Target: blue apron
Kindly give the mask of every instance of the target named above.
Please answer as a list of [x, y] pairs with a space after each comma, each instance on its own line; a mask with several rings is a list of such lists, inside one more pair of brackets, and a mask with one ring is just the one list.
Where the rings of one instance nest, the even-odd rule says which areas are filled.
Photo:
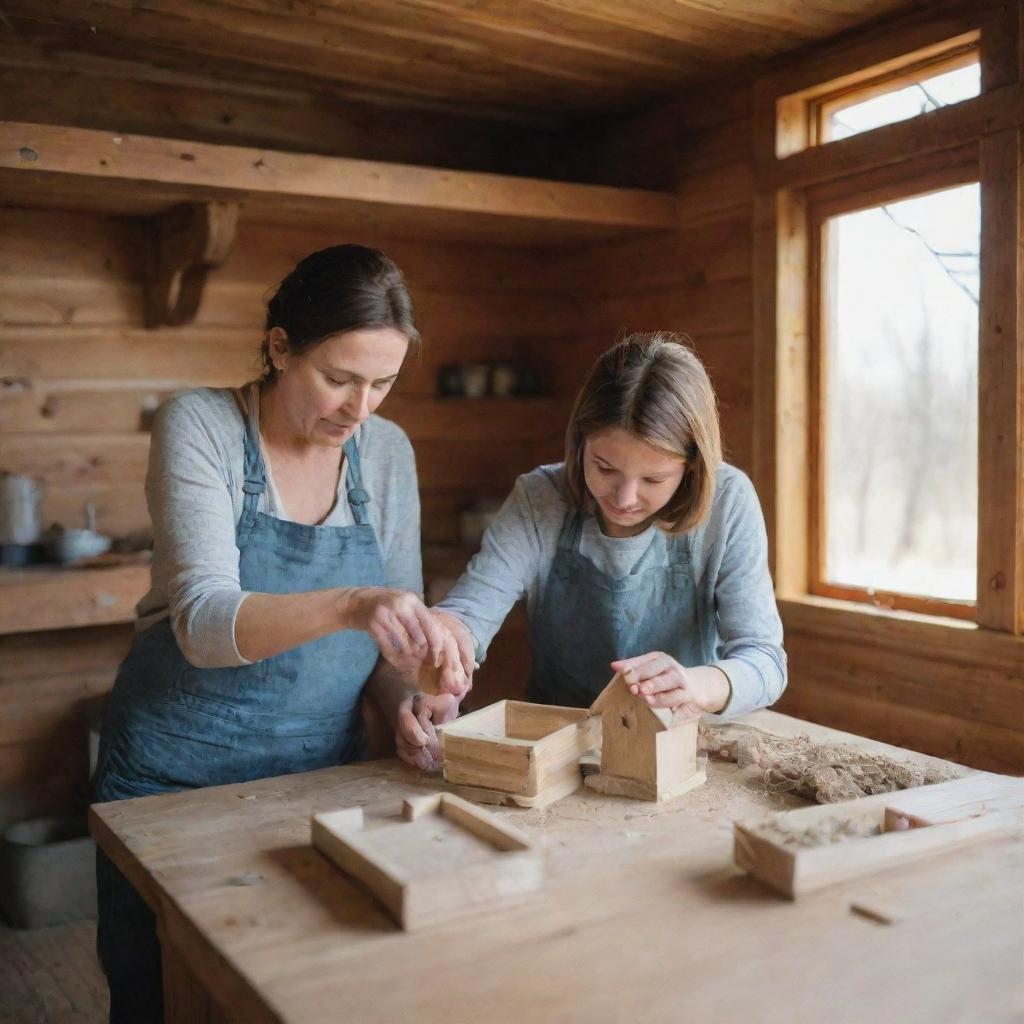
[[566, 706], [589, 707], [614, 675], [609, 662], [661, 650], [686, 666], [704, 665], [712, 660], [692, 569], [689, 537], [656, 530], [649, 546], [628, 575], [616, 579], [600, 569], [581, 553], [582, 518], [573, 508], [566, 514], [549, 576], [531, 625], [532, 673], [526, 697], [533, 702]]
[[[380, 653], [368, 634], [358, 631], [339, 631], [252, 664], [225, 668], [195, 668], [185, 659], [166, 619], [137, 634], [107, 702], [98, 766], [93, 782], [93, 800], [100, 801], [235, 782], [321, 768], [350, 760], [359, 736], [359, 697]], [[236, 530], [241, 588], [250, 592], [293, 593], [340, 587], [385, 586], [383, 559], [367, 510], [369, 496], [363, 488], [355, 438], [346, 443], [348, 498], [356, 525], [343, 527], [318, 527], [282, 520], [258, 511], [258, 501], [268, 484], [255, 421], [246, 416], [244, 505]]]

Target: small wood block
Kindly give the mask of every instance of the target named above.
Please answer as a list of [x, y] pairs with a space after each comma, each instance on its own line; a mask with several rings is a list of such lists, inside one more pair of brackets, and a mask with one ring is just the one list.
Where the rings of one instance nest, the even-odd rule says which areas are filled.
[[540, 794], [530, 797], [485, 787], [477, 787], [446, 783], [447, 787], [453, 792], [467, 799], [480, 803], [529, 809], [543, 809], [571, 794], [580, 788], [584, 781], [582, 773], [577, 765], [568, 765], [565, 770], [564, 777], [560, 780], [556, 777], [551, 779]]
[[[508, 700], [502, 701], [439, 728], [444, 759], [444, 778], [450, 784], [497, 791], [528, 799], [540, 798], [541, 802], [552, 802], [550, 794], [557, 791], [564, 795], [579, 787], [579, 757], [600, 745], [600, 720], [584, 709], [555, 707]], [[567, 788], [571, 776], [578, 779], [571, 789]]]
[[980, 838], [1024, 828], [1024, 782], [981, 773], [963, 779], [829, 805], [808, 807], [772, 815], [758, 821], [734, 823], [734, 861], [740, 867], [791, 899], [810, 891], [909, 863], [930, 855], [948, 851]]
[[649, 802], [661, 802], [681, 796], [705, 783], [707, 779], [706, 769], [701, 768], [686, 779], [678, 781], [666, 791], [659, 793], [657, 784], [650, 782], [603, 773], [586, 775], [585, 783], [588, 787], [606, 795], [616, 795]]
[[404, 801], [400, 808], [391, 802], [364, 809], [354, 808], [312, 816], [312, 844], [336, 865], [365, 884], [405, 930], [416, 930], [469, 914], [515, 902], [537, 891], [542, 886], [542, 859], [522, 832], [457, 796], [447, 793]]

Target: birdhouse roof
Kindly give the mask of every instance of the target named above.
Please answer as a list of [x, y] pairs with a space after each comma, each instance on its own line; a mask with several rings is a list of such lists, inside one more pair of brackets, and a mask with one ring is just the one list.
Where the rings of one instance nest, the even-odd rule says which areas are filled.
[[595, 712], [602, 712], [627, 705], [631, 707], [638, 705], [649, 714], [659, 727], [658, 731], [667, 730], [671, 725], [672, 713], [669, 709], [653, 708], [640, 698], [633, 695], [622, 675], [617, 673], [599, 695], [591, 706], [591, 710]]

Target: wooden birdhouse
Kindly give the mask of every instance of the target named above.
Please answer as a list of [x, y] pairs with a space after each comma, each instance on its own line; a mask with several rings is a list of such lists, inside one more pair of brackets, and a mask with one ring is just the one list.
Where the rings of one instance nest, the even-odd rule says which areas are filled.
[[600, 792], [651, 801], [665, 800], [682, 794], [706, 782], [706, 773], [697, 760], [697, 720], [671, 727], [671, 712], [653, 708], [632, 693], [623, 677], [617, 673], [591, 707], [591, 714], [601, 714], [602, 725], [601, 772], [586, 778], [586, 785]]

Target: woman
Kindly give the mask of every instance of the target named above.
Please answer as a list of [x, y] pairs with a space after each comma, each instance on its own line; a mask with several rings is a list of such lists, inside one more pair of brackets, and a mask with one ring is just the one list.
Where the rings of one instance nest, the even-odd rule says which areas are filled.
[[[452, 638], [422, 604], [418, 493], [412, 449], [400, 428], [372, 415], [419, 344], [410, 297], [399, 269], [379, 251], [339, 245], [310, 255], [298, 264], [269, 303], [263, 352], [265, 376], [243, 389], [205, 389], [184, 393], [163, 406], [155, 420], [146, 488], [155, 541], [151, 591], [140, 605], [136, 636], [108, 702], [92, 797], [103, 801], [271, 776], [343, 763], [357, 752], [360, 734], [359, 700], [363, 687], [396, 729], [400, 753], [423, 768], [430, 764], [431, 721], [455, 712], [451, 697], [420, 701], [414, 718], [408, 677], [425, 659], [442, 666], [447, 688], [460, 691], [466, 682]], [[160, 953], [150, 911], [106, 857], [98, 855], [99, 951], [111, 988], [111, 1021], [162, 1020]]]
[[747, 476], [723, 462], [714, 390], [700, 361], [678, 337], [661, 334], [634, 334], [605, 353], [592, 369], [578, 397], [567, 432], [565, 463], [541, 467], [520, 477], [462, 578], [437, 608], [466, 644], [475, 644], [479, 661], [512, 605], [525, 595], [531, 626], [532, 673], [527, 695], [533, 702], [588, 707], [616, 671], [624, 674], [633, 692], [655, 707], [673, 709], [679, 722], [705, 713], [734, 716], [774, 703], [786, 685], [786, 666], [781, 627], [768, 568], [765, 527], [757, 497]]

